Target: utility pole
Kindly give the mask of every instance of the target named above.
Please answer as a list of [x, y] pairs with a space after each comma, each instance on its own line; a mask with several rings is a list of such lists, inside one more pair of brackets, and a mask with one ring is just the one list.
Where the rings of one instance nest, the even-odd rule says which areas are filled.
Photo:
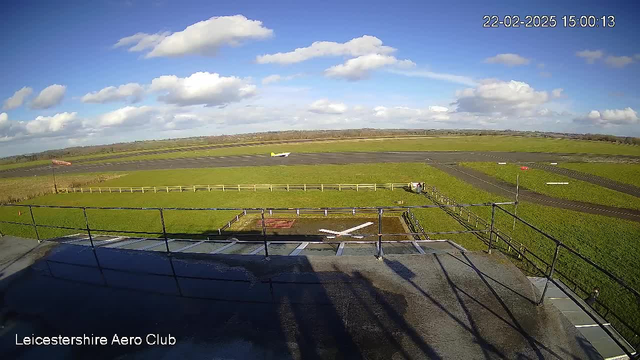
[[[514, 211], [514, 215], [517, 215], [518, 200], [519, 190], [519, 174], [517, 174], [516, 189], [515, 200]], [[513, 220], [513, 224], [512, 231], [515, 231], [516, 219], [514, 216]]]
[[54, 193], [57, 194], [57, 187], [55, 175], [55, 164], [52, 162], [51, 166], [52, 170], [53, 181], [54, 187]]

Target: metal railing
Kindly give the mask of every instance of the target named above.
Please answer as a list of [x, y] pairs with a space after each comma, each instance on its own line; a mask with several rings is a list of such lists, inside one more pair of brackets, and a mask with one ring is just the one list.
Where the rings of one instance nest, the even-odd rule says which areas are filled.
[[[502, 205], [515, 205], [515, 202], [503, 202], [468, 204], [461, 204], [439, 193], [434, 187], [427, 196], [437, 199], [437, 203], [433, 205], [358, 207], [292, 208], [210, 208], [150, 207], [141, 208], [131, 207], [84, 207], [57, 205], [37, 205], [7, 204], [0, 207], [15, 207], [28, 208], [30, 222], [21, 222], [0, 220], [4, 224], [12, 224], [32, 227], [38, 240], [42, 239], [38, 229], [57, 229], [87, 232], [91, 247], [95, 249], [92, 232], [114, 232], [139, 235], [154, 235], [164, 240], [167, 253], [171, 253], [169, 246], [169, 236], [195, 234], [173, 233], [167, 231], [164, 215], [166, 211], [236, 211], [240, 212], [216, 233], [210, 234], [196, 234], [210, 236], [223, 235], [224, 230], [230, 228], [232, 224], [248, 214], [259, 214], [262, 223], [260, 234], [250, 235], [264, 242], [264, 256], [268, 258], [268, 238], [265, 217], [274, 214], [316, 215], [365, 214], [377, 216], [378, 230], [376, 234], [363, 235], [363, 237], [376, 238], [377, 256], [383, 257], [383, 236], [427, 236], [431, 234], [451, 234], [472, 233], [478, 235], [489, 234], [487, 242], [489, 253], [495, 248], [508, 254], [514, 251], [518, 254], [518, 258], [528, 262], [547, 278], [547, 282], [538, 303], [542, 305], [549, 282], [566, 281], [573, 283], [573, 287], [587, 293], [576, 279], [572, 280], [568, 274], [557, 268], [557, 264], [561, 251], [577, 258], [595, 269], [597, 274], [604, 276], [617, 284], [640, 303], [640, 294], [620, 278], [600, 265], [514, 214], [505, 209]], [[437, 208], [452, 212], [459, 220], [468, 221], [468, 229], [481, 227], [485, 229], [456, 231], [426, 232], [420, 225], [409, 232], [397, 233], [384, 233], [382, 218], [387, 213], [407, 212], [408, 217], [417, 220], [411, 211], [417, 209], [435, 209]], [[149, 231], [102, 229], [92, 228], [86, 210], [114, 210], [157, 211], [161, 222], [162, 231]], [[496, 227], [496, 209], [518, 221], [553, 243], [555, 247], [552, 261], [545, 261], [540, 254], [536, 254], [520, 244], [516, 244], [512, 238]], [[84, 226], [80, 227], [38, 224], [34, 215], [33, 208], [68, 209], [82, 210]], [[599, 300], [595, 300], [596, 307], [590, 307], [604, 319], [615, 319], [616, 325], [624, 327], [623, 335], [630, 344], [637, 347], [640, 342], [639, 331]], [[638, 358], [622, 341], [617, 340], [616, 335], [602, 322], [594, 316], [594, 319], [618, 344], [631, 358]], [[488, 207], [491, 206], [491, 222], [486, 221], [469, 210], [473, 207]], [[500, 248], [500, 240], [505, 244], [506, 248]], [[598, 308], [607, 310], [603, 314]], [[317, 234], [323, 236], [327, 234]]]
[[349, 190], [362, 191], [392, 190], [405, 189], [410, 188], [411, 183], [392, 183], [348, 184], [306, 184], [227, 184], [205, 185], [140, 186], [100, 187], [75, 187], [59, 188], [57, 193], [148, 193], [169, 192], [228, 191], [317, 191], [345, 191]]
[[[361, 235], [365, 237], [373, 237], [377, 239], [377, 255], [382, 257], [382, 236], [403, 236], [445, 234], [477, 232], [475, 231], [418, 232], [383, 233], [382, 217], [386, 213], [394, 213], [398, 216], [398, 212], [402, 212], [412, 209], [437, 209], [442, 207], [437, 205], [396, 206], [374, 207], [337, 207], [315, 208], [200, 208], [160, 207], [83, 207], [59, 205], [40, 205], [6, 204], [1, 207], [27, 208], [30, 215], [31, 222], [27, 223], [14, 221], [0, 220], [0, 223], [33, 227], [37, 240], [42, 240], [38, 229], [54, 229], [87, 232], [91, 247], [95, 249], [92, 233], [100, 232], [105, 233], [117, 233], [139, 235], [153, 235], [164, 239], [167, 251], [171, 252], [169, 248], [169, 235], [194, 235], [212, 237], [225, 236], [222, 231], [229, 228], [236, 221], [248, 214], [259, 214], [261, 218], [262, 229], [261, 234], [257, 235], [265, 244], [264, 255], [268, 258], [267, 233], [265, 215], [281, 214], [312, 215], [322, 214], [326, 216], [333, 214], [348, 214], [352, 215], [365, 214], [377, 216], [378, 230], [376, 234]], [[177, 233], [167, 231], [165, 220], [165, 211], [237, 211], [241, 212], [215, 233], [196, 234], [192, 233]], [[158, 211], [162, 231], [148, 231], [113, 229], [104, 229], [91, 227], [87, 210], [121, 210], [144, 211]], [[33, 209], [74, 209], [82, 211], [84, 226], [80, 227], [43, 224], [38, 224], [34, 215]], [[457, 207], [484, 207], [491, 206], [495, 203], [480, 203], [476, 204], [458, 204]], [[509, 202], [497, 204], [514, 204]], [[321, 237], [327, 234], [316, 234]]]
[[[537, 303], [542, 304], [549, 282], [561, 281], [563, 285], [573, 289], [574, 293], [580, 292], [585, 296], [591, 295], [591, 291], [582, 286], [563, 269], [557, 269], [558, 258], [561, 254], [559, 249], [565, 249], [572, 256], [576, 257], [620, 286], [630, 295], [636, 299], [640, 309], [640, 298], [638, 292], [612, 273], [578, 252], [499, 205], [492, 205], [491, 219], [489, 223], [472, 212], [466, 207], [459, 207], [456, 201], [438, 192], [437, 188], [433, 187], [425, 195], [435, 203], [441, 205], [443, 209], [462, 223], [466, 222], [468, 228], [479, 226], [489, 230], [488, 250], [497, 249], [510, 256], [515, 252], [518, 260], [524, 261], [538, 273], [544, 276], [547, 280], [543, 293]], [[639, 358], [637, 348], [640, 346], [640, 330], [637, 325], [631, 325], [624, 315], [617, 314], [601, 300], [594, 298], [594, 304], [590, 308], [603, 318], [616, 325], [615, 329], [621, 331], [624, 339], [621, 341], [618, 336], [609, 330], [603, 322], [593, 317], [594, 321], [620, 346], [631, 359]], [[537, 254], [529, 249], [521, 242], [516, 242], [512, 236], [497, 228], [495, 221], [495, 208], [499, 208], [512, 219], [524, 224], [545, 238], [552, 241], [555, 248], [552, 259], [544, 260], [542, 254]], [[502, 240], [506, 248], [497, 248], [497, 240]], [[629, 349], [629, 345], [636, 348], [635, 353]], [[628, 345], [624, 345], [623, 341], [627, 341]]]

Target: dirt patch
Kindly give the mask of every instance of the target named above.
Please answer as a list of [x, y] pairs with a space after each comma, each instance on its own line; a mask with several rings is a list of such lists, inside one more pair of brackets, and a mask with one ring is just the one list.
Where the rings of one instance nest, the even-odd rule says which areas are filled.
[[[264, 220], [266, 224], [280, 224], [286, 222], [289, 227], [267, 227], [266, 231], [270, 241], [277, 241], [280, 236], [282, 240], [331, 241], [378, 241], [378, 217], [299, 217], [294, 219], [282, 218], [273, 218]], [[237, 222], [228, 230], [237, 234], [258, 234], [262, 232], [261, 220], [248, 215], [246, 220]], [[389, 234], [403, 234], [407, 232], [402, 217], [382, 217], [382, 233]], [[361, 236], [364, 238], [356, 238], [349, 236], [340, 236], [336, 238], [326, 238], [332, 234], [320, 232], [319, 229], [324, 229], [339, 232], [362, 225], [369, 222], [373, 224], [354, 231], [349, 235]], [[411, 240], [407, 235], [383, 235], [382, 240]]]

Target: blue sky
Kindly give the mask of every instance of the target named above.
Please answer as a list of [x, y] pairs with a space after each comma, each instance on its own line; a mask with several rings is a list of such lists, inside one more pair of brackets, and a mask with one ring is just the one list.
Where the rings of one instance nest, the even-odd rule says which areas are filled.
[[[626, 1], [592, 2], [425, 2], [342, 1], [338, 2], [232, 1], [107, 1], [24, 2], [4, 3], [3, 14], [0, 96], [0, 156], [78, 145], [91, 145], [135, 140], [276, 130], [372, 127], [383, 128], [475, 128], [586, 132], [640, 136], [640, 123], [636, 112], [640, 107], [640, 47], [638, 43], [640, 6]], [[518, 15], [523, 19], [527, 15], [556, 15], [556, 28], [483, 28], [483, 15]], [[564, 28], [562, 15], [615, 15], [615, 28]]]

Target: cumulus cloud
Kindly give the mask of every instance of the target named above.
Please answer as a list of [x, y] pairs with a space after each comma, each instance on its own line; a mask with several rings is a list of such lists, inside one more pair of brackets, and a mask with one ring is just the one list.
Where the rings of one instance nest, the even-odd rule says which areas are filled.
[[368, 78], [373, 70], [392, 65], [402, 68], [409, 68], [415, 66], [415, 63], [409, 60], [399, 60], [392, 56], [377, 54], [369, 54], [348, 60], [343, 64], [333, 66], [325, 70], [324, 74], [328, 77], [348, 79], [346, 80], [354, 81]]
[[66, 91], [66, 86], [55, 84], [42, 90], [36, 98], [29, 105], [31, 109], [47, 109], [55, 106], [61, 103]]
[[76, 112], [69, 113], [67, 112], [55, 114], [54, 116], [39, 116], [34, 120], [30, 121], [25, 124], [25, 128], [29, 134], [47, 134], [59, 132], [67, 128], [78, 120]]
[[0, 142], [4, 142], [15, 139], [20, 133], [24, 131], [24, 127], [21, 123], [13, 121], [9, 121], [8, 114], [6, 113], [0, 113]]
[[217, 106], [239, 101], [254, 96], [257, 91], [255, 85], [251, 84], [249, 80], [236, 77], [223, 77], [216, 73], [199, 72], [184, 78], [180, 78], [174, 75], [166, 75], [153, 79], [150, 86], [150, 91], [161, 93], [158, 99], [164, 103], [173, 104], [181, 106], [196, 105]]
[[607, 64], [613, 67], [620, 68], [624, 67], [629, 64], [633, 63], [633, 61], [632, 57], [626, 56], [611, 56], [611, 55], [606, 57], [605, 62]]
[[144, 93], [144, 89], [140, 84], [134, 83], [128, 83], [118, 87], [112, 86], [106, 87], [98, 91], [85, 94], [81, 99], [82, 102], [87, 103], [105, 103], [119, 101], [128, 101], [132, 103], [139, 102], [142, 98]]
[[291, 52], [261, 55], [256, 58], [256, 62], [261, 64], [274, 63], [284, 65], [302, 62], [316, 57], [343, 56], [354, 57], [371, 54], [379, 54], [384, 55], [392, 53], [397, 49], [383, 45], [382, 41], [374, 36], [365, 35], [343, 43], [324, 41], [313, 42], [311, 46], [302, 48], [298, 48]]
[[3, 110], [11, 110], [20, 107], [24, 103], [26, 98], [32, 94], [33, 89], [29, 87], [24, 87], [19, 90], [15, 92], [13, 96], [10, 97], [5, 100], [3, 106]]
[[348, 108], [344, 103], [333, 103], [326, 99], [321, 99], [314, 102], [310, 105], [308, 111], [319, 114], [342, 114], [346, 112]]
[[128, 106], [104, 114], [98, 117], [98, 125], [102, 127], [125, 126], [139, 125], [149, 121], [149, 117], [152, 111], [152, 107], [148, 106], [142, 106], [138, 107], [132, 106]]
[[150, 50], [145, 56], [146, 58], [159, 57], [175, 57], [189, 55], [198, 55], [211, 56], [216, 55], [221, 46], [238, 46], [244, 41], [254, 39], [265, 39], [273, 36], [273, 30], [263, 26], [261, 21], [251, 20], [242, 15], [211, 17], [210, 19], [198, 22], [187, 27], [184, 30], [172, 33], [168, 32], [162, 32], [154, 34], [140, 33], [120, 39], [113, 47], [124, 47], [129, 46], [128, 51], [141, 51]]
[[514, 115], [526, 113], [549, 100], [549, 94], [544, 91], [537, 91], [528, 84], [523, 82], [513, 81], [506, 82], [492, 79], [485, 81], [476, 87], [462, 90], [456, 92], [457, 101], [453, 103], [456, 105], [459, 112], [513, 114]]
[[640, 123], [637, 112], [630, 107], [624, 109], [604, 110], [605, 111], [592, 110], [586, 116], [575, 118], [574, 121], [578, 123], [607, 127], [621, 125], [635, 125]]
[[564, 96], [563, 93], [563, 89], [561, 88], [557, 88], [552, 90], [551, 94], [553, 98], [560, 98]]
[[576, 52], [576, 56], [580, 57], [585, 59], [588, 64], [592, 64], [597, 60], [603, 57], [604, 53], [603, 51], [599, 50], [584, 50]]
[[276, 83], [284, 81], [288, 81], [299, 77], [303, 75], [301, 74], [297, 74], [285, 76], [282, 76], [277, 74], [273, 74], [265, 77], [261, 80], [263, 85], [267, 85]]
[[509, 53], [505, 53], [503, 54], [499, 54], [495, 56], [485, 59], [485, 63], [494, 64], [502, 64], [510, 67], [517, 66], [526, 65], [530, 63], [530, 59], [528, 59], [517, 54]]

